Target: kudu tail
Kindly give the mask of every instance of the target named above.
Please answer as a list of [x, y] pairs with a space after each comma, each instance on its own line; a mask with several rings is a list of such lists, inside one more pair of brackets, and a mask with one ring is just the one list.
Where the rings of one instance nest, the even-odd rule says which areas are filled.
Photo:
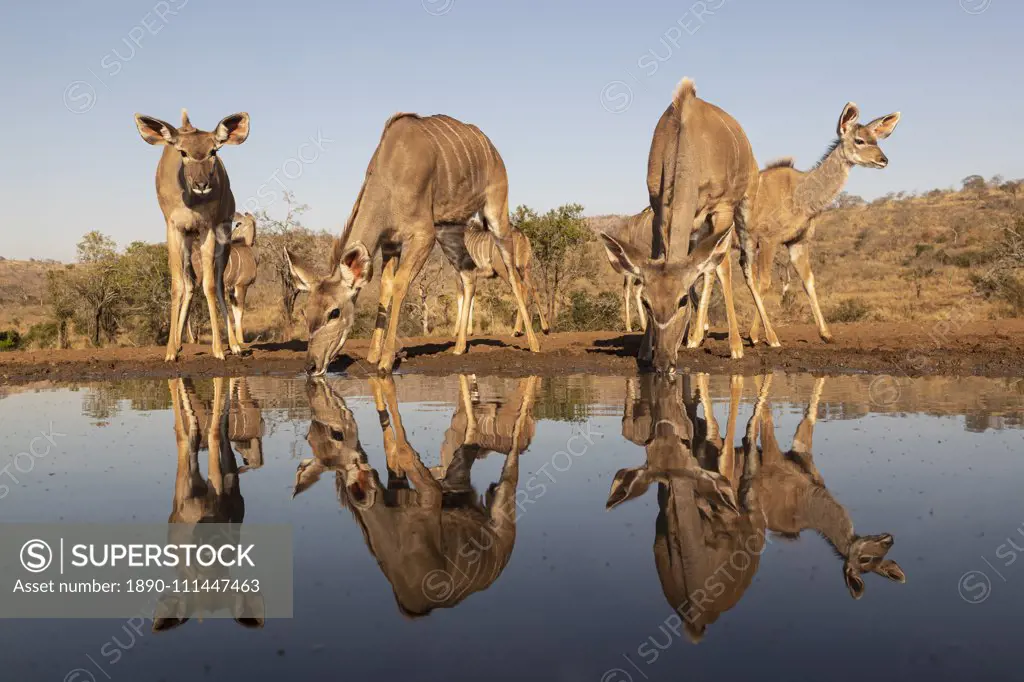
[[692, 132], [688, 130], [688, 117], [696, 98], [695, 83], [689, 78], [683, 78], [678, 85], [673, 96], [672, 105], [677, 116], [678, 134], [675, 152], [666, 159], [663, 181], [665, 188], [661, 194], [661, 239], [668, 258], [685, 256], [689, 248], [689, 237], [696, 212], [699, 184], [698, 160]]

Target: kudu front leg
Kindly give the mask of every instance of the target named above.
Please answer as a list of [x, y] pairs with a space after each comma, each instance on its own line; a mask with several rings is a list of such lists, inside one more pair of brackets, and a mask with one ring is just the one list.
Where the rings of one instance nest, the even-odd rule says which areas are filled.
[[376, 364], [380, 361], [383, 346], [385, 330], [388, 320], [388, 314], [393, 296], [395, 274], [401, 260], [385, 247], [382, 251], [383, 263], [381, 281], [381, 287], [374, 331], [371, 338], [370, 347], [367, 356], [367, 363]]
[[394, 365], [398, 333], [403, 303], [412, 280], [417, 276], [428, 258], [434, 242], [434, 234], [433, 225], [429, 223], [423, 230], [412, 230], [416, 237], [402, 245], [402, 256], [394, 279], [387, 333], [378, 363], [378, 374], [390, 374]]
[[[209, 229], [204, 236], [200, 249], [203, 277], [202, 285], [207, 304], [211, 330], [212, 352], [217, 359], [224, 360], [225, 356], [221, 334], [220, 317], [217, 310], [218, 288], [222, 297], [223, 293], [222, 270], [218, 272], [216, 263], [218, 253], [215, 232]], [[229, 318], [225, 316], [225, 322]]]
[[165, 356], [165, 361], [172, 362], [176, 360], [181, 349], [183, 330], [190, 306], [194, 284], [191, 272], [190, 257], [193, 236], [177, 228], [172, 222], [167, 224], [168, 261], [171, 278], [171, 290], [170, 295], [171, 303], [169, 333]]

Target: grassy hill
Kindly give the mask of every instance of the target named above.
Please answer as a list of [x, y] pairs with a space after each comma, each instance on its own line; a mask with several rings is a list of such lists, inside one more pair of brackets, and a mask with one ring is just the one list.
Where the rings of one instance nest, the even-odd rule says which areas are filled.
[[[1019, 184], [1005, 183], [1002, 187], [982, 186], [960, 191], [933, 190], [922, 196], [891, 195], [876, 201], [832, 209], [820, 217], [811, 246], [820, 302], [829, 322], [884, 321], [923, 321], [943, 319], [965, 302], [973, 320], [1024, 316], [1024, 197]], [[24, 335], [32, 325], [51, 319], [46, 298], [46, 272], [62, 265], [53, 261], [13, 261], [0, 259], [0, 330], [15, 328]], [[421, 280], [411, 287], [403, 322], [404, 333], [422, 335], [422, 306], [427, 305], [430, 332], [448, 336], [454, 318], [457, 287], [455, 275], [436, 248]], [[584, 264], [581, 275], [564, 287], [564, 307], [572, 306], [571, 292], [584, 292], [580, 300], [612, 301], [596, 325], [621, 328], [621, 313], [614, 303], [621, 300], [621, 280], [609, 267], [596, 238], [578, 256]], [[282, 322], [280, 286], [270, 269], [261, 264], [260, 278], [250, 293], [247, 320], [253, 337], [268, 340], [302, 336], [300, 317], [289, 323]], [[783, 250], [777, 258], [773, 287], [766, 297], [769, 313], [777, 324], [813, 321], [796, 273], [785, 297], [779, 282], [787, 258]], [[507, 287], [497, 280], [480, 284], [477, 305], [478, 330], [503, 333], [510, 330], [515, 312]], [[357, 332], [364, 336], [371, 323], [379, 288], [379, 274], [361, 295]], [[753, 306], [738, 268], [734, 269], [735, 298], [744, 332], [752, 319]], [[1016, 269], [1004, 268], [998, 278], [991, 275], [994, 264], [1016, 248]], [[713, 325], [724, 325], [724, 307], [717, 289], [711, 315]], [[329, 253], [329, 236], [310, 236], [321, 242], [307, 250], [315, 255]], [[1000, 279], [995, 296], [967, 298], [991, 284], [993, 279]], [[587, 220], [597, 230], [618, 216], [595, 216]]]

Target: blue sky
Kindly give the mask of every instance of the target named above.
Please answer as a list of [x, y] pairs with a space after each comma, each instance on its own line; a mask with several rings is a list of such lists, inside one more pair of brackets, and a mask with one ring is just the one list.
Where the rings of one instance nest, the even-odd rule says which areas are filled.
[[638, 211], [646, 203], [645, 168], [652, 130], [682, 75], [694, 77], [700, 96], [725, 108], [745, 127], [759, 162], [793, 154], [799, 168], [814, 164], [832, 138], [839, 113], [847, 100], [858, 102], [865, 120], [899, 109], [904, 118], [884, 148], [892, 163], [885, 171], [855, 169], [847, 190], [870, 198], [892, 191], [950, 187], [970, 173], [1024, 177], [1024, 96], [1020, 87], [1024, 3], [1008, 0], [869, 0], [854, 2], [724, 0], [609, 2], [602, 0], [442, 0], [239, 2], [204, 0], [106, 0], [102, 2], [19, 3], [8, 8], [0, 28], [4, 106], [0, 108], [0, 125], [7, 134], [0, 172], [4, 227], [0, 232], [0, 256], [72, 259], [77, 238], [95, 228], [124, 244], [132, 240], [163, 241], [165, 230], [153, 187], [159, 150], [142, 142], [131, 118], [136, 111], [177, 123], [181, 107], [188, 107], [194, 125], [209, 130], [228, 113], [248, 110], [253, 124], [248, 142], [223, 151], [238, 204], [250, 200], [279, 214], [278, 190], [284, 185], [312, 208], [305, 220], [311, 228], [338, 231], [350, 209], [384, 121], [395, 111], [448, 114], [480, 126], [502, 153], [510, 175], [510, 201], [543, 209], [567, 202], [581, 202], [589, 214]]

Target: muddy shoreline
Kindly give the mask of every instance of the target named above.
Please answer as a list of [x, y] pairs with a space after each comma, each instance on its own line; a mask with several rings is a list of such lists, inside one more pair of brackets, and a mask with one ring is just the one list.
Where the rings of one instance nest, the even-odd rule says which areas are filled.
[[[813, 326], [793, 326], [779, 329], [783, 348], [746, 347], [743, 360], [730, 360], [724, 331], [716, 330], [702, 349], [680, 352], [679, 370], [754, 375], [770, 370], [824, 374], [885, 374], [899, 376], [961, 376], [1024, 377], [1024, 320], [979, 321], [954, 331], [935, 323], [834, 325], [835, 343], [827, 345], [820, 341]], [[208, 346], [186, 346], [178, 363], [164, 363], [162, 347], [21, 351], [0, 354], [0, 385], [39, 381], [71, 381], [271, 374], [290, 375], [303, 371], [305, 342], [295, 341], [286, 343], [252, 343], [242, 356], [219, 361], [210, 355]], [[486, 376], [562, 375], [569, 374], [630, 375], [637, 373], [635, 357], [641, 335], [616, 332], [558, 333], [541, 338], [543, 353], [529, 353], [524, 340], [498, 337], [473, 337], [468, 354], [456, 356], [451, 353], [452, 341], [443, 337], [403, 339], [403, 354], [394, 371], [441, 375], [463, 372]], [[330, 370], [364, 377], [374, 370], [365, 362], [368, 340], [351, 340]]]

